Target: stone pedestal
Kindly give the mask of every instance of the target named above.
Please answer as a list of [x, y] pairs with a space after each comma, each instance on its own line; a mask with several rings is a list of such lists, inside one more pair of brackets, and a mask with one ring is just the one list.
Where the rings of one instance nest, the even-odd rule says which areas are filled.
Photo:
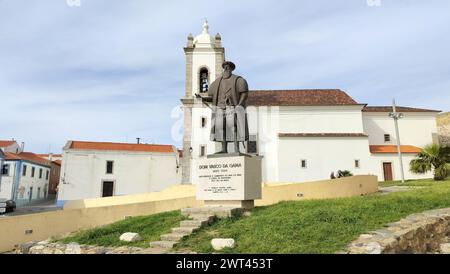
[[207, 156], [209, 157], [198, 161], [198, 165], [193, 168], [197, 169], [198, 178], [196, 178], [197, 190], [197, 200], [204, 200], [206, 206], [241, 207], [247, 209], [254, 208], [254, 199], [261, 199], [261, 184], [262, 180], [261, 165], [261, 158], [263, 157], [238, 154], [218, 154]]

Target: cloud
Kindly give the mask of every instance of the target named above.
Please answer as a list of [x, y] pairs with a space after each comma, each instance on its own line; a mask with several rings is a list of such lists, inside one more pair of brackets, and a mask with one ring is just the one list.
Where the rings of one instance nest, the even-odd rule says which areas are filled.
[[374, 105], [389, 104], [392, 97], [396, 97], [399, 104], [420, 107], [448, 110], [450, 83], [449, 76], [450, 20], [447, 15], [450, 5], [448, 1], [415, 1], [411, 0], [381, 1], [380, 7], [369, 7], [366, 0], [336, 1], [263, 1], [259, 0], [239, 1], [157, 1], [81, 0], [81, 7], [69, 7], [65, 0], [0, 0], [0, 117], [4, 117], [0, 138], [14, 138], [27, 142], [28, 149], [38, 152], [59, 151], [67, 140], [78, 139], [105, 141], [133, 141], [140, 136], [144, 141], [182, 145], [171, 137], [171, 129], [176, 121], [170, 114], [180, 104], [179, 100], [184, 92], [184, 47], [188, 33], [199, 34], [204, 18], [209, 18], [211, 33], [221, 32], [227, 58], [238, 63], [237, 73], [244, 75], [254, 89], [314, 88], [342, 88], [360, 102]]

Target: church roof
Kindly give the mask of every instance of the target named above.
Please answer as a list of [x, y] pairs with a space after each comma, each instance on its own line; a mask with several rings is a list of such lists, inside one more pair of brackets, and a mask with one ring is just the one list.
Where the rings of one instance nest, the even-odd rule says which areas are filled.
[[210, 48], [214, 46], [214, 39], [209, 33], [209, 27], [208, 22], [206, 19], [203, 25], [203, 30], [201, 34], [197, 35], [194, 39], [193, 44], [194, 42], [195, 47], [200, 48]]
[[338, 89], [303, 89], [299, 90], [258, 90], [250, 91], [247, 103], [248, 105], [259, 106], [319, 106], [342, 105], [359, 105], [355, 100], [342, 90]]
[[[393, 107], [391, 106], [367, 106], [362, 110], [365, 112], [393, 112]], [[442, 112], [439, 110], [423, 109], [419, 108], [405, 107], [397, 106], [396, 109], [397, 112]]]

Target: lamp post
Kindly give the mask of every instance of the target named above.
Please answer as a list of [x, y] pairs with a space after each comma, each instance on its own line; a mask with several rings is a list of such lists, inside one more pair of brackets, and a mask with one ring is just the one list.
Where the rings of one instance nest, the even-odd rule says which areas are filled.
[[404, 173], [402, 157], [401, 149], [401, 145], [399, 131], [398, 124], [398, 120], [404, 117], [403, 113], [397, 113], [395, 100], [394, 98], [392, 102], [393, 106], [393, 112], [391, 112], [389, 113], [389, 117], [394, 119], [395, 129], [396, 133], [397, 145], [397, 150], [399, 159], [401, 174], [401, 178], [403, 184], [404, 182]]

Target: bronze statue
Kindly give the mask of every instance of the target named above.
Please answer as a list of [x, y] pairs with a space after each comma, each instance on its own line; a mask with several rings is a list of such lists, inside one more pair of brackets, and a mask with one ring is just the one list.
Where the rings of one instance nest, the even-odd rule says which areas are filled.
[[246, 103], [248, 96], [248, 85], [245, 79], [232, 73], [236, 66], [231, 61], [227, 61], [222, 64], [223, 71], [223, 75], [214, 81], [209, 88], [206, 96], [201, 96], [196, 94], [196, 96], [206, 102], [212, 102], [212, 106], [211, 133], [210, 137], [211, 141], [222, 142], [222, 150], [216, 154], [224, 153], [228, 153], [228, 142], [234, 142], [235, 153], [240, 153], [238, 143], [248, 141], [249, 137], [248, 130], [248, 124], [246, 112]]

